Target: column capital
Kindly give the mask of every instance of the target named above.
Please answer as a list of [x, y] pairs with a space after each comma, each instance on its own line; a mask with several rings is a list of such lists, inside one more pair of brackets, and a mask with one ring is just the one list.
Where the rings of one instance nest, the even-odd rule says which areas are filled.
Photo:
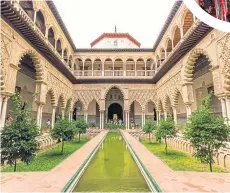
[[41, 107], [45, 105], [45, 103], [43, 102], [38, 101], [36, 102], [38, 106], [42, 106]]
[[226, 101], [230, 101], [230, 96], [226, 96], [225, 99]]
[[176, 110], [176, 105], [171, 105], [171, 108], [174, 110]]
[[187, 107], [189, 107], [193, 104], [191, 103], [185, 103], [186, 108]]

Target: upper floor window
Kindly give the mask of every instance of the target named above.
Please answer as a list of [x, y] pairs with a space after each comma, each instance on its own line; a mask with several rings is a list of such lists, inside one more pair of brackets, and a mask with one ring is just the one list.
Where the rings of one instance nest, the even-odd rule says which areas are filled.
[[34, 18], [34, 14], [33, 3], [34, 2], [30, 1], [26, 0], [28, 1], [24, 0], [22, 1], [19, 2], [19, 3], [24, 10], [33, 21]]
[[114, 46], [117, 46], [117, 40], [114, 40]]

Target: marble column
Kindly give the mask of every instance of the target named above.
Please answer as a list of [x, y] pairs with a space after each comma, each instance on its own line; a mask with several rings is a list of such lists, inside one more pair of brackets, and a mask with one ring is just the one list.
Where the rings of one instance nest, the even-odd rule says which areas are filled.
[[102, 114], [100, 110], [100, 130], [102, 128], [101, 126], [102, 120], [101, 122], [102, 116], [101, 114]]
[[165, 109], [164, 114], [164, 119], [167, 120], [167, 111]]
[[37, 11], [36, 9], [34, 12], [34, 23], [36, 23]]
[[89, 113], [85, 112], [85, 121], [88, 122], [88, 114]]
[[146, 120], [146, 116], [144, 111], [143, 113], [144, 124], [145, 126]]
[[227, 124], [227, 111], [225, 98], [221, 98], [220, 101], [221, 101], [222, 115], [224, 119], [226, 124]]
[[2, 107], [3, 99], [2, 95], [0, 95], [0, 116], [1, 118]]
[[142, 129], [144, 125], [144, 116], [142, 111]]
[[156, 111], [156, 120], [158, 126], [159, 123], [159, 111]]
[[1, 128], [3, 128], [5, 124], [6, 115], [7, 105], [9, 97], [10, 96], [5, 96], [2, 103], [1, 119], [0, 121], [1, 123]]
[[63, 108], [61, 108], [61, 116], [63, 120], [65, 116], [65, 109]]
[[130, 127], [130, 120], [129, 111], [127, 112], [128, 120], [128, 130]]
[[158, 118], [158, 125], [161, 120], [161, 111], [159, 111]]
[[100, 129], [104, 129], [104, 111], [100, 111]]
[[102, 129], [104, 129], [104, 111], [102, 111]]
[[55, 122], [55, 118], [56, 106], [53, 106], [52, 109], [52, 114], [51, 127], [53, 130]]
[[37, 125], [40, 129], [40, 113], [41, 109], [40, 111], [41, 107], [40, 104], [38, 104], [37, 109]]
[[145, 113], [146, 112], [142, 111], [142, 129], [144, 127], [145, 123]]
[[175, 106], [172, 106], [173, 113], [174, 123], [177, 124], [177, 111]]
[[126, 129], [129, 129], [129, 111], [125, 111], [125, 125]]
[[188, 120], [191, 114], [191, 104], [185, 104], [186, 106], [187, 118]]
[[43, 106], [45, 105], [41, 104], [40, 107], [40, 112], [39, 125], [40, 129], [42, 125], [42, 118]]
[[72, 122], [72, 117], [73, 111], [71, 109], [69, 112], [69, 121]]
[[226, 101], [225, 99], [226, 103], [226, 109], [227, 113], [228, 123], [230, 126], [230, 97], [226, 97]]

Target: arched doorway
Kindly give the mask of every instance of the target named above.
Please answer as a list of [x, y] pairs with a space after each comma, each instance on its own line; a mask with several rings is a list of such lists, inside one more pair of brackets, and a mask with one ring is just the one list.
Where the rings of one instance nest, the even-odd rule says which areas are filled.
[[193, 85], [195, 102], [192, 106], [193, 111], [199, 107], [202, 100], [210, 94], [212, 93], [211, 102], [211, 106], [214, 114], [220, 116], [221, 116], [222, 113], [220, 100], [213, 94], [215, 93], [214, 91], [213, 76], [211, 70], [210, 72], [211, 65], [210, 67], [210, 62], [209, 58], [205, 55], [204, 54], [200, 54], [197, 58], [194, 64], [193, 79]]
[[120, 89], [116, 87], [114, 87], [110, 89], [107, 94], [106, 97], [105, 110], [106, 108], [105, 117], [105, 122], [109, 122], [109, 121], [113, 120], [114, 113], [115, 114], [117, 114], [118, 118], [119, 119], [123, 121], [125, 120], [124, 117], [124, 111], [123, 113], [124, 107], [124, 98], [122, 93]]
[[83, 105], [78, 99], [78, 101], [74, 103], [74, 105], [72, 117], [73, 120], [82, 119], [84, 118], [84, 110]]
[[[23, 55], [19, 62], [19, 66], [20, 68], [17, 73], [16, 80], [15, 91], [16, 91], [20, 94], [22, 102], [22, 108], [28, 107], [31, 108], [32, 112], [32, 117], [36, 119], [37, 111], [37, 106], [35, 102], [34, 101], [34, 94], [36, 91], [36, 71], [34, 61], [31, 55], [27, 54], [26, 54], [24, 55]], [[9, 99], [9, 100], [6, 113], [7, 116], [13, 116], [13, 111], [12, 113], [13, 108], [13, 104], [11, 99]]]
[[87, 111], [88, 115], [88, 123], [93, 127], [99, 127], [100, 125], [100, 110], [99, 105], [95, 99], [93, 100], [89, 103]]
[[118, 120], [123, 120], [123, 110], [120, 104], [116, 103], [114, 103], [110, 105], [108, 109], [108, 119], [110, 120], [114, 120], [114, 119], [116, 116]]
[[150, 121], [154, 122], [157, 121], [156, 110], [155, 104], [151, 101], [150, 101], [146, 104], [145, 109], [145, 111], [146, 121]]
[[133, 101], [130, 106], [129, 120], [130, 128], [133, 129], [137, 129], [141, 127], [142, 123], [142, 108], [139, 102], [137, 101]]

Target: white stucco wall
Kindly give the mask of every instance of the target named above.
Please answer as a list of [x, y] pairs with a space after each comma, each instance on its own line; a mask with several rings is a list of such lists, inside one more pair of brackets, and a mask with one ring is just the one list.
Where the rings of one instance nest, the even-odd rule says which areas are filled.
[[[93, 46], [92, 48], [138, 48], [138, 46], [128, 39], [126, 38], [105, 38], [103, 39]], [[117, 44], [113, 43], [116, 41], [117, 41]]]

